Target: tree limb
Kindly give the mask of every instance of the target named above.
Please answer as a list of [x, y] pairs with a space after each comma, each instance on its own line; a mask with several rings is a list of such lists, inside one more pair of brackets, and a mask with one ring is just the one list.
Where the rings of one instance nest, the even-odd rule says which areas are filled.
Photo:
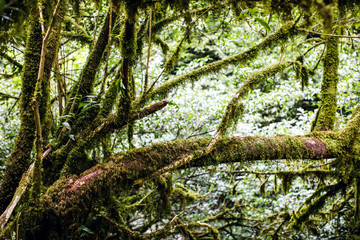
[[279, 30], [274, 33], [270, 35], [258, 44], [239, 54], [231, 56], [222, 60], [219, 60], [202, 67], [196, 69], [191, 72], [165, 82], [160, 86], [145, 94], [139, 99], [137, 101], [135, 105], [141, 106], [148, 101], [158, 96], [164, 97], [173, 89], [183, 83], [188, 82], [193, 82], [199, 79], [204, 76], [218, 72], [222, 69], [228, 66], [237, 64], [240, 65], [245, 63], [257, 57], [261, 52], [272, 48], [280, 43], [285, 41], [289, 38], [294, 36], [300, 33], [297, 26], [294, 26], [294, 22], [291, 21], [284, 24]]
[[[103, 188], [109, 188], [122, 191], [132, 187], [135, 181], [144, 178], [161, 169], [174, 163], [183, 156], [189, 153], [195, 153], [206, 147], [211, 140], [204, 138], [193, 140], [185, 140], [166, 143], [160, 143], [147, 147], [137, 149], [121, 154], [111, 156], [106, 163], [100, 164], [86, 171], [79, 177], [73, 176], [69, 178], [57, 181], [42, 198], [46, 206], [60, 216], [77, 216], [82, 209], [86, 209], [87, 199], [93, 198], [98, 195], [100, 200], [104, 197], [100, 197]], [[260, 137], [236, 137], [220, 140], [215, 150], [210, 154], [199, 158], [184, 165], [179, 163], [174, 167], [196, 167], [214, 165], [221, 163], [251, 161], [265, 159], [271, 160], [288, 158], [295, 159], [319, 159], [335, 157], [328, 149], [325, 143], [312, 135], [294, 137], [290, 136]]]
[[10, 218], [13, 211], [17, 205], [25, 191], [30, 180], [29, 179], [33, 171], [34, 163], [29, 166], [28, 170], [24, 173], [20, 181], [20, 183], [11, 201], [11, 202], [6, 209], [2, 214], [0, 217], [0, 231], [1, 233], [9, 219]]

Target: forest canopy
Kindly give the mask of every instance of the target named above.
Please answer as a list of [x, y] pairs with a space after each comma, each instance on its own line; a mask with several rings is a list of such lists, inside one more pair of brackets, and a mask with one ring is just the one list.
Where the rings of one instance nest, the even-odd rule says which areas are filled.
[[0, 172], [0, 239], [357, 239], [360, 232], [360, 107], [359, 35], [360, 27], [359, 2], [355, 0], [222, 0], [106, 0], [83, 1], [79, 0], [1, 0], [0, 5], [0, 75], [2, 79], [0, 86]]

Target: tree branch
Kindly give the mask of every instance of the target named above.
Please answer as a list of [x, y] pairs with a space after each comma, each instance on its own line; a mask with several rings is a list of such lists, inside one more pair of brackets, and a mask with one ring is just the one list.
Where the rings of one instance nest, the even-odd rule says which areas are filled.
[[136, 105], [141, 106], [150, 100], [158, 96], [165, 97], [171, 90], [185, 82], [192, 82], [196, 81], [202, 77], [211, 74], [219, 72], [222, 69], [228, 66], [237, 64], [240, 65], [245, 63], [257, 57], [261, 52], [272, 48], [279, 45], [279, 43], [286, 41], [289, 38], [295, 36], [300, 33], [297, 26], [294, 26], [294, 22], [291, 21], [284, 24], [279, 30], [274, 33], [270, 35], [258, 44], [239, 54], [231, 56], [222, 60], [219, 60], [205, 66], [196, 69], [188, 73], [181, 76], [165, 82], [160, 86], [145, 94], [139, 99], [137, 100]]
[[0, 217], [0, 231], [1, 233], [9, 219], [10, 218], [13, 211], [17, 205], [25, 191], [29, 182], [29, 179], [33, 171], [34, 163], [30, 165], [28, 169], [23, 175], [20, 181], [20, 183], [13, 197], [11, 202], [6, 209], [2, 214]]
[[[193, 153], [195, 155], [208, 145], [210, 140], [205, 138], [193, 140], [185, 140], [166, 143], [160, 143], [147, 147], [137, 149], [121, 154], [111, 156], [106, 163], [100, 164], [86, 171], [79, 177], [72, 177], [57, 181], [43, 197], [44, 204], [54, 210], [59, 217], [69, 215], [74, 216], [81, 215], [76, 211], [82, 211], [85, 207], [89, 198], [95, 199], [99, 194], [99, 199], [105, 199], [102, 195], [103, 188], [109, 188], [121, 191], [132, 187], [135, 182], [140, 179], [145, 178], [153, 173], [174, 163], [183, 156], [189, 153]], [[216, 148], [212, 153], [189, 162], [185, 166], [179, 162], [176, 166], [177, 168], [184, 167], [196, 167], [214, 165], [221, 163], [251, 161], [266, 159], [270, 160], [283, 159], [319, 159], [335, 157], [328, 149], [325, 143], [312, 135], [294, 137], [290, 136], [260, 137], [236, 137], [220, 140]]]
[[13, 58], [8, 55], [4, 52], [2, 52], [1, 51], [0, 56], [4, 58], [9, 62], [15, 66], [20, 70], [18, 71], [21, 71], [23, 67], [23, 65], [22, 65], [17, 61]]

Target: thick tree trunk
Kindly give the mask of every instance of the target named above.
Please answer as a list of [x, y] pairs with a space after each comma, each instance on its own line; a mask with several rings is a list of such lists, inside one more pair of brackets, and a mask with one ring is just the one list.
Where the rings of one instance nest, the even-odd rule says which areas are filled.
[[[4, 211], [11, 199], [25, 170], [29, 167], [31, 158], [30, 154], [32, 150], [35, 137], [35, 125], [33, 108], [31, 103], [34, 96], [35, 88], [38, 75], [43, 36], [41, 30], [41, 25], [39, 21], [39, 11], [36, 3], [34, 2], [30, 12], [29, 25], [27, 43], [25, 53], [25, 63], [23, 68], [21, 104], [20, 106], [21, 116], [21, 124], [16, 143], [7, 162], [5, 173], [0, 186], [0, 212]], [[43, 126], [45, 139], [46, 142], [50, 127], [48, 115], [49, 108], [50, 86], [50, 76], [52, 67], [57, 51], [59, 43], [60, 28], [67, 8], [66, 0], [59, 1], [59, 9], [53, 20], [54, 24], [50, 34], [46, 50], [44, 70], [41, 92], [41, 98], [39, 104]]]
[[30, 12], [31, 16], [30, 17], [27, 42], [25, 53], [25, 63], [23, 68], [20, 111], [21, 115], [21, 123], [16, 143], [8, 160], [6, 166], [6, 170], [0, 185], [0, 211], [3, 212], [11, 200], [14, 193], [22, 176], [23, 172], [27, 169], [30, 164], [30, 154], [32, 149], [35, 136], [35, 129], [34, 116], [31, 104], [31, 101], [34, 95], [35, 87], [37, 78], [40, 59], [42, 35], [39, 20], [38, 11], [35, 6]]

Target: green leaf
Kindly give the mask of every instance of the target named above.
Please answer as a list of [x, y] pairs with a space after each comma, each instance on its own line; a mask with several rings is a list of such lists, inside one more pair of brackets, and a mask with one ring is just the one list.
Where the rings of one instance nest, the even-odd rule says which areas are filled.
[[9, 17], [4, 15], [3, 17], [2, 15], [3, 18], [9, 21], [14, 22], [14, 20], [13, 19]]
[[71, 140], [75, 141], [75, 137], [74, 134], [70, 134], [69, 137]]
[[63, 122], [62, 125], [63, 125], [69, 130], [71, 130], [71, 125], [67, 122]]
[[260, 18], [256, 17], [255, 20], [257, 21], [268, 30], [271, 31], [271, 28], [268, 23], [264, 20]]
[[83, 225], [79, 227], [79, 230], [83, 231], [92, 235], [94, 235], [94, 232], [87, 227]]
[[82, 102], [79, 104], [79, 108], [81, 108], [88, 104], [87, 102]]

